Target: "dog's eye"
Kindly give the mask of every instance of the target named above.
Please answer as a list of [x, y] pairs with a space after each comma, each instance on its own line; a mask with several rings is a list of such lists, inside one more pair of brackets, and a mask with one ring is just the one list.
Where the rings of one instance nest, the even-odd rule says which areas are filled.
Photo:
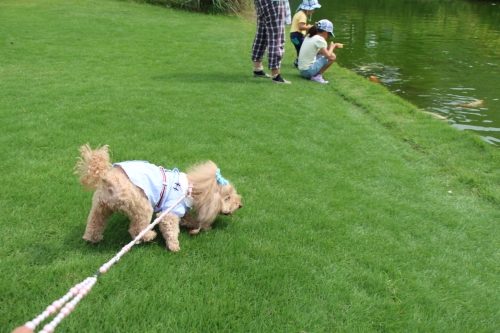
[[224, 200], [227, 201], [231, 200], [230, 199], [230, 196], [226, 196]]

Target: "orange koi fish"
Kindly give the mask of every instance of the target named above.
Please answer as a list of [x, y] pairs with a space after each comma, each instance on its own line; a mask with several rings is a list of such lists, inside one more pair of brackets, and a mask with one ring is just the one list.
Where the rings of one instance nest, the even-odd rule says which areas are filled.
[[478, 107], [484, 104], [484, 100], [476, 100], [476, 101], [464, 104], [458, 104], [455, 106], [464, 107]]

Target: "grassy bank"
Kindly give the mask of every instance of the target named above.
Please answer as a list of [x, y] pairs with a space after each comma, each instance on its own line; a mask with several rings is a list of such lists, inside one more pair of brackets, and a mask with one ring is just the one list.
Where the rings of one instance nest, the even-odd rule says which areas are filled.
[[238, 15], [250, 9], [253, 5], [253, 0], [132, 0], [138, 3], [144, 3], [175, 8], [179, 8], [193, 11], [213, 14]]
[[128, 240], [126, 217], [114, 215], [100, 245], [89, 245], [82, 238], [92, 194], [82, 191], [72, 170], [81, 143], [110, 144], [113, 161], [143, 159], [159, 165], [184, 169], [195, 162], [212, 158], [243, 195], [244, 208], [235, 214], [235, 218], [219, 217], [213, 231], [192, 237], [184, 230], [180, 234], [181, 251], [174, 254], [166, 251], [161, 235], [152, 243], [137, 246], [99, 280], [92, 291], [58, 329], [65, 332], [495, 332], [499, 330], [499, 234], [498, 152], [471, 134], [461, 132], [389, 94], [383, 87], [372, 84], [337, 66], [326, 78], [332, 83], [325, 86], [302, 80], [292, 66], [294, 49], [288, 44], [282, 74], [294, 84], [284, 87], [251, 77], [250, 49], [254, 31], [254, 22], [110, 0], [54, 1], [4, 0], [0, 5], [0, 160], [2, 192], [0, 199], [0, 327], [6, 332], [39, 314], [47, 306], [115, 255]]

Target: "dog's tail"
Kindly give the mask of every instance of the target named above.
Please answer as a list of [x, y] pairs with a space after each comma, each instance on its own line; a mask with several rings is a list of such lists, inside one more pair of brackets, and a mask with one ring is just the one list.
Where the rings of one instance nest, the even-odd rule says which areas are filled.
[[80, 182], [85, 190], [95, 190], [99, 183], [110, 169], [111, 167], [108, 151], [108, 145], [105, 145], [92, 150], [88, 143], [78, 148], [81, 154], [75, 166], [75, 172], [79, 177]]

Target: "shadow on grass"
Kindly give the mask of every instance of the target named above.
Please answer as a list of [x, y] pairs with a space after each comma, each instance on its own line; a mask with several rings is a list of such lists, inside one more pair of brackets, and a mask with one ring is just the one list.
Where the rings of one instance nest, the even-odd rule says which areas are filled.
[[166, 74], [152, 76], [151, 79], [157, 81], [179, 81], [187, 83], [197, 83], [201, 82], [218, 83], [227, 83], [229, 82], [233, 84], [238, 83], [246, 83], [251, 82], [265, 84], [270, 84], [270, 79], [257, 78], [253, 77], [251, 72], [247, 75], [242, 76], [240, 73], [234, 74], [220, 72], [200, 73], [195, 73], [191, 72], [187, 73], [178, 73]]
[[[113, 255], [120, 251], [122, 247], [128, 244], [133, 239], [128, 231], [130, 221], [127, 216], [119, 213], [114, 213], [110, 219], [103, 233], [104, 240], [98, 243], [90, 243], [82, 239], [85, 229], [85, 225], [83, 224], [72, 228], [70, 233], [66, 234], [66, 239], [61, 247], [57, 248], [50, 246], [38, 246], [27, 249], [31, 254], [33, 264], [43, 265], [47, 265], [60, 258], [60, 254], [70, 248], [79, 250], [83, 253], [99, 253]], [[156, 239], [149, 243], [142, 243], [135, 246], [146, 246], [165, 247], [165, 241], [157, 225], [154, 229], [157, 233]], [[228, 220], [232, 217], [224, 216], [218, 216], [212, 225], [213, 230], [225, 230], [228, 226]], [[180, 227], [180, 234], [188, 234], [191, 229]]]

